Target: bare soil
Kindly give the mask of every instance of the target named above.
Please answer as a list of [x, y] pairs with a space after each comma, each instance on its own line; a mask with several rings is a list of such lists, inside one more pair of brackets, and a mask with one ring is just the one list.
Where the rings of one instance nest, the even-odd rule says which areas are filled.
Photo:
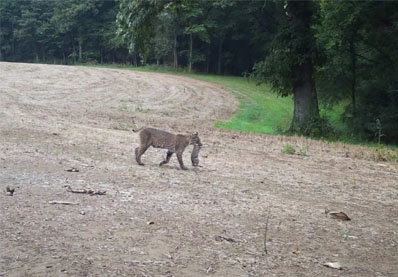
[[[218, 86], [178, 76], [122, 70], [30, 64], [0, 63], [0, 276], [311, 276], [398, 276], [398, 164], [371, 161], [354, 154], [367, 149], [339, 144], [329, 144], [302, 138], [252, 134], [220, 130], [213, 127], [215, 121], [228, 119], [238, 110], [238, 103], [231, 93]], [[176, 133], [187, 133], [198, 131], [205, 146], [200, 153], [200, 167], [194, 168], [190, 165], [190, 148], [183, 154], [188, 171], [180, 170], [175, 156], [165, 167], [158, 167], [167, 150], [150, 148], [142, 157], [145, 166], [136, 165], [133, 153], [138, 144], [138, 136], [128, 131], [133, 125], [132, 116], [138, 126], [152, 126]], [[78, 194], [68, 191], [67, 186], [76, 189], [105, 190], [105, 195]], [[352, 221], [342, 221], [325, 214], [325, 209], [345, 212]], [[301, 155], [285, 155], [282, 150], [287, 143], [301, 150]], [[328, 268], [323, 264], [337, 261], [343, 269]], [[67, 201], [77, 205], [50, 204], [50, 201]], [[6, 186], [16, 189], [12, 197], [6, 193]]]

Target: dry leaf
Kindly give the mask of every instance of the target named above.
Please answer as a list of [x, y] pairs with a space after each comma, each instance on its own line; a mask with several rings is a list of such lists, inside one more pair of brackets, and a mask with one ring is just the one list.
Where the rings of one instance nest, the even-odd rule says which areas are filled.
[[297, 249], [295, 250], [293, 250], [292, 253], [297, 255], [301, 253], [301, 251]]
[[330, 216], [336, 219], [348, 221], [352, 220], [343, 212], [329, 212]]
[[12, 187], [8, 186], [7, 185], [6, 190], [7, 195], [12, 196], [13, 196], [14, 192], [15, 192], [15, 188], [10, 188]]
[[324, 266], [331, 268], [340, 270], [342, 269], [341, 265], [337, 262], [328, 262], [330, 263], [325, 263]]

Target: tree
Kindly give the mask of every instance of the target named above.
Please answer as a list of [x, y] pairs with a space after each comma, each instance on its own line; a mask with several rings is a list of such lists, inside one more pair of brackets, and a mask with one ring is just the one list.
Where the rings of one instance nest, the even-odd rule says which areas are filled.
[[257, 63], [254, 68], [254, 75], [263, 80], [270, 82], [272, 89], [282, 96], [286, 96], [292, 94], [294, 99], [294, 113], [290, 129], [292, 131], [297, 131], [310, 135], [313, 122], [319, 119], [318, 103], [314, 77], [314, 63], [317, 52], [313, 30], [313, 14], [316, 7], [313, 2], [305, 1], [288, 1], [283, 8], [279, 8], [279, 13], [285, 16], [279, 15], [279, 24], [277, 33], [272, 43], [272, 49], [270, 55], [262, 62]]
[[58, 62], [62, 59], [63, 63], [79, 61], [100, 61], [107, 58], [106, 54], [113, 51], [112, 56], [115, 56], [115, 48], [122, 53], [126, 53], [126, 49], [121, 49], [120, 42], [115, 39], [115, 19], [118, 7], [114, 1], [94, 0], [75, 0], [67, 1], [59, 0], [45, 1], [41, 0], [35, 1], [20, 1], [2, 0], [0, 4], [0, 60], [16, 61]]
[[344, 114], [344, 118], [350, 125], [356, 134], [372, 139], [377, 131], [377, 122], [381, 122], [385, 136], [384, 141], [392, 141], [398, 138], [398, 113], [398, 87], [397, 83], [398, 69], [397, 31], [398, 17], [398, 4], [394, 2], [354, 1], [337, 2], [333, 1], [322, 1], [320, 7], [320, 22], [318, 28], [318, 44], [325, 54], [325, 61], [319, 68], [318, 76], [321, 99], [327, 103], [334, 103], [347, 98], [351, 100]]
[[356, 115], [356, 106], [357, 90], [360, 74], [359, 70], [361, 66], [359, 61], [360, 51], [363, 46], [360, 30], [366, 20], [361, 14], [363, 6], [361, 3], [357, 3], [350, 1], [339, 3], [332, 1], [322, 1], [320, 7], [320, 22], [317, 35], [318, 45], [323, 48], [325, 55], [326, 62], [319, 68], [319, 80], [321, 90], [323, 93], [323, 98], [329, 103], [333, 103], [347, 97], [351, 98], [350, 113], [355, 120]]
[[144, 57], [147, 57], [150, 49], [151, 39], [155, 34], [154, 23], [158, 14], [162, 11], [163, 7], [157, 0], [136, 0], [132, 1], [128, 0], [120, 0], [119, 11], [116, 22], [118, 28], [117, 33], [128, 46], [130, 53], [134, 54], [139, 53], [143, 54]]
[[4, 0], [0, 2], [0, 60], [5, 60], [12, 59], [15, 54], [16, 47], [15, 46], [15, 36], [14, 32], [17, 27], [18, 23], [18, 19], [20, 15], [20, 10], [19, 3], [12, 0]]

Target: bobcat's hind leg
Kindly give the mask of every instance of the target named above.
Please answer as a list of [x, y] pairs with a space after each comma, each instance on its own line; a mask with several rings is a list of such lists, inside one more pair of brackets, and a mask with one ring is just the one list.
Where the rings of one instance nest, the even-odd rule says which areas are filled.
[[141, 158], [141, 157], [145, 152], [148, 148], [150, 146], [139, 146], [141, 147], [137, 147], [135, 150], [136, 161], [139, 165], [144, 166], [144, 163], [142, 163]]
[[167, 154], [166, 159], [162, 161], [159, 165], [160, 166], [161, 166], [168, 163], [170, 160], [170, 159], [174, 153], [173, 151], [169, 150], [168, 150]]

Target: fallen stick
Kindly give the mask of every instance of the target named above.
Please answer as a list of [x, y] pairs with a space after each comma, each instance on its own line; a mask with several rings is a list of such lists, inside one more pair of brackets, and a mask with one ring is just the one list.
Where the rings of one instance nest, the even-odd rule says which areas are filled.
[[265, 254], [268, 254], [267, 245], [267, 239], [268, 227], [269, 219], [271, 211], [271, 206], [269, 206], [268, 209], [268, 213], [267, 215], [265, 228], [264, 233], [264, 250]]
[[69, 186], [67, 186], [67, 191], [70, 192], [75, 193], [79, 193], [93, 195], [105, 195], [106, 193], [106, 191], [101, 190], [95, 191], [91, 189], [73, 189]]
[[49, 201], [49, 204], [55, 204], [70, 205], [79, 205], [79, 203], [70, 202], [64, 201]]

